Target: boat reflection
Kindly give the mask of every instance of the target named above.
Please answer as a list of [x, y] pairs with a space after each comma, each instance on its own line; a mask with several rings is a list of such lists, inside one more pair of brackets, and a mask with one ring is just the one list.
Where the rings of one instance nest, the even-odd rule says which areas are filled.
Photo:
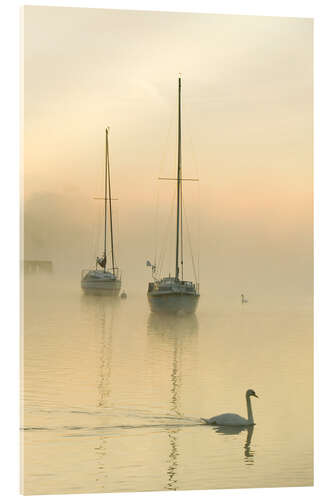
[[114, 309], [119, 306], [121, 300], [119, 296], [102, 295], [86, 294], [80, 294], [80, 303], [82, 307], [82, 311], [96, 311], [98, 314], [98, 311], [106, 311], [109, 307]]
[[[112, 407], [112, 359], [113, 351], [112, 346], [113, 334], [115, 327], [120, 297], [85, 295], [81, 296], [82, 313], [86, 315], [87, 320], [91, 325], [92, 330], [95, 340], [97, 360], [97, 376], [95, 384], [96, 388], [96, 414], [99, 415], [99, 425], [101, 428], [109, 426], [109, 419], [108, 412], [102, 410]], [[106, 466], [107, 457], [110, 452], [110, 441], [102, 432], [98, 437], [94, 448], [96, 455], [97, 468], [96, 481], [97, 490], [101, 492], [104, 491], [109, 480], [109, 470]]]
[[180, 391], [182, 382], [182, 373], [185, 371], [191, 373], [192, 381], [196, 371], [194, 365], [196, 358], [196, 349], [198, 329], [198, 321], [196, 315], [189, 315], [178, 317], [166, 314], [161, 314], [151, 313], [148, 318], [147, 327], [149, 346], [151, 351], [150, 358], [152, 366], [157, 358], [161, 361], [161, 352], [164, 354], [162, 358], [165, 365], [170, 367], [170, 391], [171, 395], [170, 404], [170, 411], [172, 415], [178, 416], [182, 416], [181, 409]]
[[151, 335], [163, 337], [167, 339], [172, 339], [176, 338], [183, 343], [184, 339], [197, 336], [199, 325], [196, 315], [191, 315], [177, 316], [168, 314], [156, 313], [151, 313], [148, 318], [147, 327], [147, 331], [148, 335]]
[[244, 462], [248, 465], [254, 464], [254, 455], [255, 455], [254, 451], [251, 447], [251, 442], [254, 430], [254, 426], [252, 425], [250, 426], [217, 426], [213, 427], [214, 431], [218, 434], [229, 435], [236, 435], [241, 433], [247, 431], [247, 436], [244, 445]]
[[[170, 414], [180, 418], [183, 416], [181, 409], [182, 405], [181, 395], [182, 379], [182, 375], [185, 370], [195, 374], [192, 364], [196, 360], [195, 349], [198, 331], [198, 321], [196, 315], [176, 316], [165, 314], [151, 313], [148, 319], [147, 326], [147, 330], [149, 345], [152, 351], [150, 357], [154, 364], [154, 352], [158, 349], [159, 355], [155, 358], [160, 359], [161, 349], [164, 353], [165, 362], [169, 368], [169, 388], [170, 392], [169, 407]], [[167, 430], [169, 443], [169, 450], [167, 464], [167, 481], [165, 489], [170, 490], [177, 490], [177, 470], [179, 461], [178, 436], [182, 427]], [[184, 367], [185, 362], [187, 366]]]

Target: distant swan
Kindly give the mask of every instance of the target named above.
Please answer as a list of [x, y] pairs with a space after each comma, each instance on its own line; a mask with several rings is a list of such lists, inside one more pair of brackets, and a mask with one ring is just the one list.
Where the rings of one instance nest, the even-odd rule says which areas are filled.
[[219, 415], [207, 419], [201, 418], [205, 423], [210, 425], [233, 426], [245, 426], [254, 425], [252, 409], [250, 398], [252, 396], [258, 398], [257, 394], [251, 389], [246, 390], [246, 399], [248, 415], [247, 419], [240, 416], [241, 415], [231, 413], [227, 413]]
[[249, 300], [245, 299], [244, 294], [241, 294], [242, 302], [242, 304], [247, 303], [249, 302], [247, 301]]

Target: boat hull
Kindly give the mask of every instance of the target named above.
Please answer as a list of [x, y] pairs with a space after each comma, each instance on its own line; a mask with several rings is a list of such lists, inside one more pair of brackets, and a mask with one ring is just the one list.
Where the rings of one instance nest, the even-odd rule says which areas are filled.
[[121, 288], [121, 280], [81, 280], [81, 287], [85, 294], [104, 295], [119, 296]]
[[154, 313], [166, 313], [175, 314], [179, 313], [184, 314], [191, 314], [195, 313], [198, 303], [199, 295], [190, 294], [172, 293], [161, 293], [157, 294], [148, 292], [147, 295], [151, 310]]

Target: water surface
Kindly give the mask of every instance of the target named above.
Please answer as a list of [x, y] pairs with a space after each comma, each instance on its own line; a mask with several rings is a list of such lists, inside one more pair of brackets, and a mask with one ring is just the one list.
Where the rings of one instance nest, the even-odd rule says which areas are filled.
[[[22, 486], [25, 494], [71, 493], [312, 485], [313, 480], [312, 387], [312, 303], [304, 299], [271, 301], [264, 297], [254, 297], [242, 307], [239, 297], [209, 297], [202, 294], [196, 316], [186, 317], [159, 317], [150, 313], [144, 290], [137, 294], [129, 292], [127, 301], [115, 300], [105, 297], [83, 296], [78, 280], [53, 276], [27, 277], [25, 281], [23, 368], [23, 403], [22, 436], [24, 464]], [[261, 398], [252, 400], [256, 425], [252, 430], [216, 428], [202, 424], [200, 418], [231, 411], [246, 416], [245, 390], [252, 387]]]

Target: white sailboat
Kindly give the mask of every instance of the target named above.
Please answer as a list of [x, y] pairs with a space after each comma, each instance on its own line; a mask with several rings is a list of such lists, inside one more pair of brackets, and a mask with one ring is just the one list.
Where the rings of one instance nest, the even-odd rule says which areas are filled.
[[[176, 246], [175, 275], [157, 279], [155, 274], [156, 270], [156, 266], [147, 261], [146, 265], [152, 268], [152, 273], [153, 281], [149, 283], [147, 295], [150, 306], [152, 312], [183, 313], [194, 313], [196, 309], [200, 296], [199, 291], [199, 284], [191, 281], [185, 281], [183, 277], [183, 230], [182, 232], [183, 223], [182, 219], [183, 215], [182, 204], [183, 204], [182, 195], [182, 184], [184, 180], [199, 180], [197, 179], [184, 179], [182, 176], [182, 160], [181, 137], [181, 78], [179, 75], [178, 82], [178, 149], [177, 178], [168, 180], [177, 180], [177, 207], [176, 230]], [[180, 260], [181, 270], [179, 266], [179, 261]], [[181, 260], [179, 255], [181, 252]]]
[[[114, 244], [112, 218], [112, 208], [110, 167], [109, 154], [109, 128], [107, 127], [105, 132], [106, 134], [105, 157], [105, 181], [104, 210], [104, 250], [102, 256], [96, 258], [95, 269], [82, 270], [81, 275], [81, 288], [85, 293], [94, 294], [106, 294], [115, 296], [119, 295], [121, 287], [121, 275], [119, 269], [116, 265], [115, 260]], [[111, 267], [107, 269], [107, 225], [108, 213], [109, 211], [110, 237]]]

